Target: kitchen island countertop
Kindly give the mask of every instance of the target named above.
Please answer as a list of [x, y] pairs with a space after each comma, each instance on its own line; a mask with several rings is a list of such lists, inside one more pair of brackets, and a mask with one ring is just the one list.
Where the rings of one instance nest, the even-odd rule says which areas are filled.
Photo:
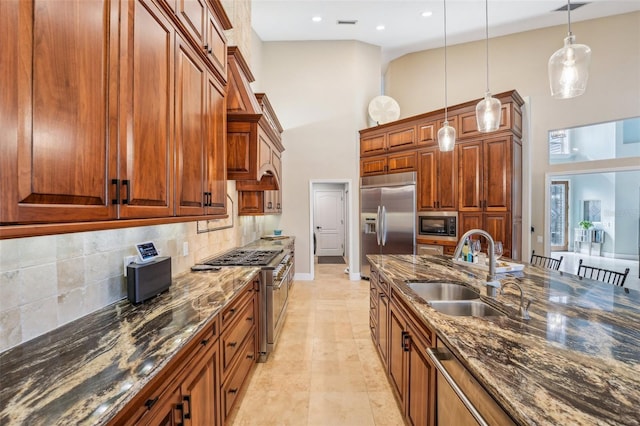
[[524, 289], [525, 297], [532, 300], [529, 321], [521, 320], [519, 314], [519, 294], [509, 285], [506, 294], [489, 301], [506, 311], [508, 316], [478, 318], [445, 315], [434, 310], [405, 284], [405, 280], [446, 281], [462, 283], [477, 288], [485, 301], [485, 273], [471, 268], [454, 265], [450, 257], [407, 255], [368, 255], [370, 262], [382, 272], [414, 310], [438, 335], [517, 423], [531, 425], [640, 425], [640, 292], [586, 279], [579, 279], [574, 275], [526, 265], [522, 272], [497, 275], [500, 282], [515, 281]]

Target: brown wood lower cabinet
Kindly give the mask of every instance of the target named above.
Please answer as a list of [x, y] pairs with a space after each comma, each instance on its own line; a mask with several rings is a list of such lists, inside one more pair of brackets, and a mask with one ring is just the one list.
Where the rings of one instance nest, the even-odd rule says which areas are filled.
[[428, 357], [426, 349], [433, 346], [434, 340], [434, 333], [424, 326], [421, 321], [417, 320], [392, 288], [389, 312], [389, 345], [388, 360], [389, 368], [388, 372], [390, 381], [406, 422], [411, 425], [430, 426], [435, 425], [435, 368]]
[[[459, 235], [463, 235], [467, 231], [471, 229], [482, 229], [486, 231], [493, 237], [494, 241], [501, 241], [503, 244], [503, 257], [512, 258], [512, 236], [510, 219], [512, 214], [505, 212], [461, 212], [459, 215]], [[487, 250], [487, 244], [485, 240], [483, 243], [483, 251]]]
[[388, 284], [384, 279], [380, 281], [377, 271], [372, 270], [370, 278], [370, 296], [372, 335], [373, 339], [386, 371], [388, 364], [388, 355], [389, 315], [389, 305]]
[[257, 360], [256, 352], [258, 345], [257, 327], [259, 282], [257, 278], [245, 286], [201, 332], [178, 353], [169, 362], [108, 424], [112, 425], [177, 426], [213, 426], [225, 424], [251, 371]]

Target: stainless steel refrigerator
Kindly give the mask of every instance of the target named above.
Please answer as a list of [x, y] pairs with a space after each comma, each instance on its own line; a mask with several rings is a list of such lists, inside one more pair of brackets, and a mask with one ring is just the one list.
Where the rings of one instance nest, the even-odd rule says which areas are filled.
[[367, 177], [361, 178], [360, 193], [360, 228], [361, 232], [360, 245], [361, 260], [360, 264], [361, 278], [369, 279], [370, 272], [370, 266], [366, 258], [367, 254], [415, 254], [416, 222], [416, 172], [411, 172]]

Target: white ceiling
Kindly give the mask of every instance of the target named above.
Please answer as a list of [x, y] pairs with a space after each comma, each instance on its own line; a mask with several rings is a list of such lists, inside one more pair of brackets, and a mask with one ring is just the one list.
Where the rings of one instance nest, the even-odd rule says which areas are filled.
[[[434, 1], [428, 0], [252, 0], [252, 25], [258, 36], [264, 41], [329, 40], [357, 40], [382, 47], [383, 63], [411, 52], [444, 46], [444, 35], [443, 0]], [[567, 11], [554, 11], [566, 5], [566, 0], [489, 0], [489, 37], [495, 37], [540, 28], [558, 25], [567, 25]], [[485, 0], [447, 0], [447, 45], [485, 39]], [[640, 0], [591, 0], [589, 3], [571, 12], [571, 21], [575, 22], [640, 10]], [[338, 25], [337, 20], [358, 20], [356, 25]], [[313, 15], [323, 17], [321, 22], [312, 22]], [[425, 11], [432, 11], [431, 17], [420, 16]], [[385, 25], [385, 30], [376, 30], [377, 25]], [[575, 33], [579, 44], [581, 34]], [[558, 49], [563, 41], [559, 40]]]

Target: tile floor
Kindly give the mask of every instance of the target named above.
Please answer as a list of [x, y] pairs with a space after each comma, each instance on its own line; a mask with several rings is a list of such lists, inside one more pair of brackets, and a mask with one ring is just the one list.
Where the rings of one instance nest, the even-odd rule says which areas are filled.
[[640, 290], [639, 265], [637, 260], [616, 259], [612, 258], [597, 256], [589, 256], [589, 254], [568, 252], [552, 252], [550, 257], [558, 258], [563, 255], [563, 260], [560, 267], [560, 271], [576, 274], [579, 266], [579, 259], [583, 259], [583, 263], [592, 266], [623, 272], [628, 267], [630, 271], [625, 281], [624, 287], [631, 289]]
[[275, 350], [266, 363], [259, 363], [251, 376], [242, 400], [235, 411], [232, 426], [274, 425], [317, 426], [398, 426], [404, 423], [371, 338], [369, 327], [369, 283], [365, 281], [350, 281], [344, 271], [344, 265], [316, 264], [315, 281], [296, 281], [290, 295], [286, 321]]

